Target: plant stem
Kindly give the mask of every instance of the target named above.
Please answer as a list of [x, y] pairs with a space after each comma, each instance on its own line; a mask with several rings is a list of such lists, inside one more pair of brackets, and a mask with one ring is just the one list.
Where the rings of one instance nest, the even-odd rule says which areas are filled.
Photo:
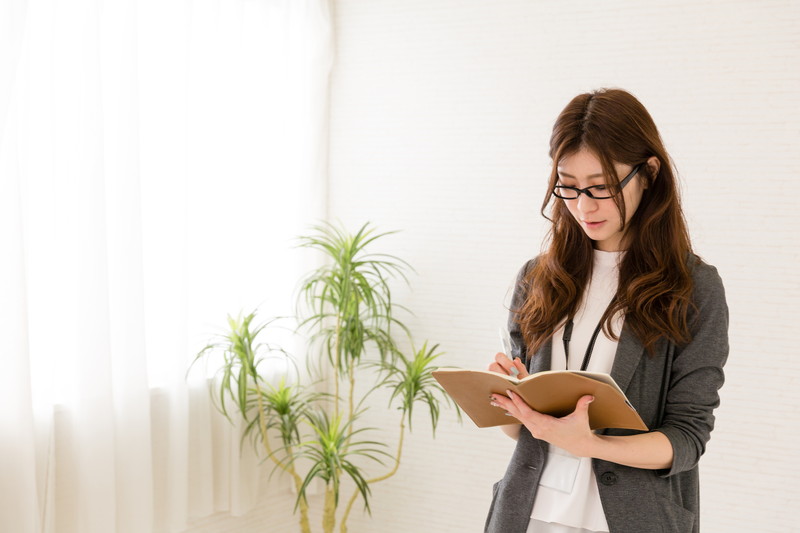
[[[354, 398], [355, 378], [353, 365], [351, 363], [349, 370], [349, 382], [350, 386], [349, 393], [349, 416], [348, 420], [353, 420], [354, 412]], [[352, 435], [353, 430], [353, 426], [351, 423], [348, 429], [348, 439], [350, 435]]]
[[[296, 471], [293, 465], [289, 465], [289, 473], [293, 478], [295, 486], [299, 499], [298, 506], [300, 513], [300, 527], [302, 533], [311, 533], [310, 524], [308, 514], [308, 504], [304, 495], [301, 495], [302, 484], [303, 484], [302, 480]], [[293, 451], [290, 446], [287, 452], [289, 456], [293, 456]]]
[[323, 515], [323, 529], [324, 533], [333, 533], [335, 526], [335, 514], [336, 508], [335, 489], [329, 485], [326, 487], [324, 504]]
[[[368, 480], [366, 484], [370, 484], [387, 479], [395, 475], [398, 470], [401, 458], [404, 436], [405, 425], [403, 417], [400, 426], [400, 434], [398, 448], [394, 468], [388, 473], [382, 476]], [[340, 533], [347, 533], [347, 528], [346, 524], [352, 507], [357, 498], [359, 492], [356, 488], [345, 510], [340, 523]]]
[[341, 324], [341, 317], [337, 314], [337, 320], [335, 334], [334, 359], [334, 380], [335, 384], [334, 411], [334, 418], [339, 418], [339, 378], [340, 370], [339, 366], [340, 358], [340, 340], [341, 334], [340, 330]]
[[405, 425], [403, 418], [400, 425], [400, 434], [396, 459], [394, 468], [388, 473], [382, 476], [368, 480], [367, 482], [368, 484], [377, 482], [382, 481], [389, 478], [396, 474], [398, 470], [401, 458], [402, 450], [403, 446]]
[[[307, 501], [300, 494], [303, 482], [297, 473], [293, 463], [286, 465], [275, 456], [270, 445], [265, 420], [265, 413], [263, 404], [262, 391], [257, 379], [255, 384], [257, 395], [259, 423], [263, 442], [268, 456], [283, 470], [292, 476], [300, 500], [298, 505], [300, 513], [300, 527], [302, 533], [311, 533], [310, 523], [308, 516], [308, 508]], [[289, 446], [287, 452], [289, 457], [293, 457], [293, 450]]]

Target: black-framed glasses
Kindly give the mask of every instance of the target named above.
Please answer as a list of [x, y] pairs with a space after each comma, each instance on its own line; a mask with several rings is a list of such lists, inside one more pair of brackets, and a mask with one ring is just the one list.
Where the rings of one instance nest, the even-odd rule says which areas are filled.
[[[612, 198], [614, 195], [605, 184], [600, 185], [596, 185], [584, 188], [570, 187], [572, 186], [556, 185], [551, 193], [557, 197], [563, 199], [578, 199], [581, 193], [585, 194], [589, 197], [595, 199], [605, 199]], [[620, 191], [627, 185], [638, 172], [642, 165], [640, 164], [635, 166], [632, 170], [624, 179], [620, 181], [619, 186]]]

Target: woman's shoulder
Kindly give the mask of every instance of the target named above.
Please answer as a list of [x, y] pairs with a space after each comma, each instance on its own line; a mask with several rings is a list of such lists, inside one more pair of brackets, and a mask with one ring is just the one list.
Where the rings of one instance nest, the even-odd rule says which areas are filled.
[[[722, 280], [716, 267], [706, 262], [698, 255], [690, 251], [687, 255], [687, 264], [694, 284], [696, 288], [716, 288], [723, 290]], [[525, 261], [519, 270], [517, 276], [518, 281], [523, 280], [541, 259], [542, 255], [540, 254]]]
[[526, 261], [522, 266], [519, 271], [519, 276], [523, 276], [529, 272], [537, 263], [540, 259], [542, 255], [538, 255], [531, 258]]
[[711, 298], [717, 299], [721, 296], [724, 302], [724, 286], [720, 275], [716, 267], [706, 262], [699, 256], [693, 253], [689, 253], [687, 261], [692, 278], [695, 298], [701, 300]]
[[717, 268], [703, 260], [700, 256], [690, 251], [687, 256], [687, 263], [693, 278], [696, 281], [708, 281], [720, 278]]

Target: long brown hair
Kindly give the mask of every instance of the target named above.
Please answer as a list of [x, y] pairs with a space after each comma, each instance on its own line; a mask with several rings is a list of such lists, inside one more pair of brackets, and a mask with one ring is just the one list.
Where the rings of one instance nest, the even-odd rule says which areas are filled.
[[[606, 182], [619, 209], [623, 228], [623, 242], [628, 245], [620, 266], [618, 291], [602, 319], [604, 333], [618, 341], [611, 327], [612, 319], [617, 312], [624, 313], [626, 324], [651, 354], [659, 337], [682, 345], [690, 341], [687, 315], [691, 304], [692, 281], [689, 262], [691, 245], [680, 203], [672, 165], [654, 122], [645, 107], [630, 93], [617, 89], [605, 89], [576, 96], [558, 116], [552, 131], [549, 154], [553, 162], [548, 189], [540, 212], [552, 222], [546, 248], [523, 279], [526, 297], [520, 308], [514, 310], [530, 355], [534, 354], [562, 323], [574, 317], [591, 276], [593, 261], [593, 243], [570, 213], [563, 200], [550, 195], [558, 179], [557, 167], [562, 158], [587, 148], [599, 158]], [[614, 166], [615, 162], [633, 166], [642, 164], [637, 176], [645, 186], [639, 206], [629, 222], [625, 224], [625, 206]], [[645, 163], [653, 156], [659, 159], [658, 171]], [[545, 212], [552, 201], [551, 218]]]

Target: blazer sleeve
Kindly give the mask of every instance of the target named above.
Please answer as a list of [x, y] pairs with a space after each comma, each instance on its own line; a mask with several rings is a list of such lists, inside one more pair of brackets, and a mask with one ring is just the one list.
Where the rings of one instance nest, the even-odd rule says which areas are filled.
[[517, 313], [526, 300], [527, 294], [527, 283], [526, 279], [527, 274], [535, 263], [536, 259], [531, 259], [524, 264], [517, 274], [510, 306], [507, 325], [512, 344], [510, 357], [513, 359], [519, 356], [525, 366], [528, 367], [527, 348], [522, 335], [520, 326], [516, 320]]
[[729, 352], [728, 333], [728, 311], [723, 284], [715, 268], [702, 262], [694, 267], [694, 310], [690, 316], [692, 339], [688, 345], [677, 348], [673, 360], [662, 425], [657, 430], [666, 435], [672, 445], [674, 457], [671, 468], [660, 473], [663, 478], [695, 468], [704, 451], [714, 425], [713, 411], [719, 404], [719, 390], [724, 382], [723, 368]]

